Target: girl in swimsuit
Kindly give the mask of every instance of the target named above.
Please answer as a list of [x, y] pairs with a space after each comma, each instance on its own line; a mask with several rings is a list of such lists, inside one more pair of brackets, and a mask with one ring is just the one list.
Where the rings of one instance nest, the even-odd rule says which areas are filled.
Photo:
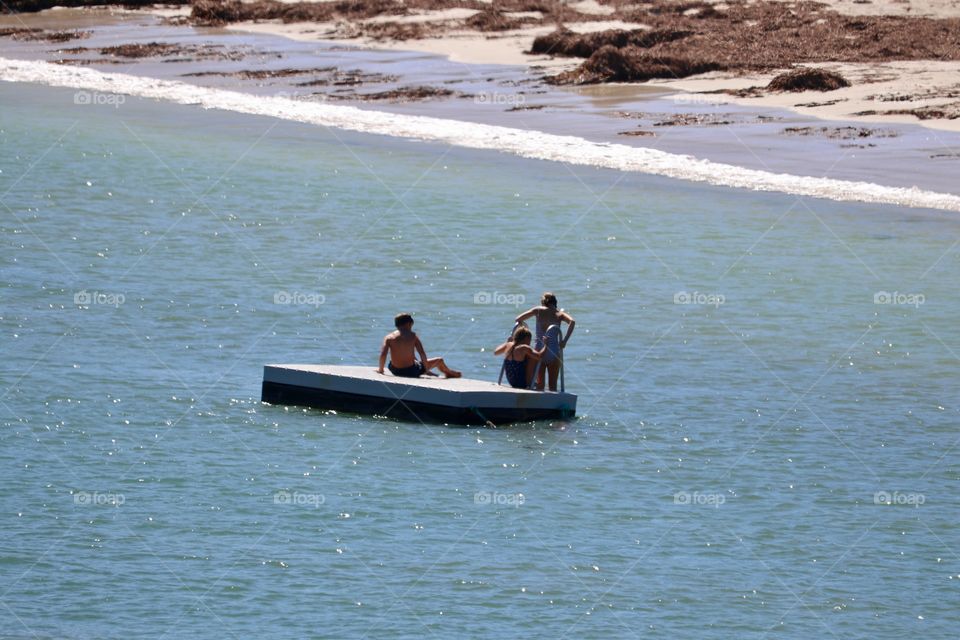
[[549, 375], [549, 387], [551, 391], [556, 391], [558, 374], [561, 366], [562, 353], [573, 332], [576, 322], [569, 314], [558, 308], [557, 298], [553, 293], [545, 292], [542, 297], [540, 306], [532, 308], [518, 316], [515, 321], [521, 323], [529, 318], [536, 317], [536, 349], [544, 347], [544, 336], [548, 328], [553, 325], [561, 326], [561, 322], [566, 322], [568, 326], [566, 333], [560, 342], [559, 356], [540, 370], [537, 381], [538, 390], [544, 390], [544, 380], [543, 369], [546, 369]]
[[502, 349], [506, 351], [505, 359], [504, 372], [510, 385], [515, 388], [527, 388], [535, 366], [545, 351], [545, 345], [536, 351], [529, 346], [531, 341], [531, 332], [524, 326], [519, 326], [513, 335], [512, 340], [497, 348], [496, 353]]

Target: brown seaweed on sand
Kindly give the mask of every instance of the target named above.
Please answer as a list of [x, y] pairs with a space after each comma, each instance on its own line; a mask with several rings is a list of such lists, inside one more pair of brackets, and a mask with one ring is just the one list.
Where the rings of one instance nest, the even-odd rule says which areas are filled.
[[377, 101], [390, 101], [397, 102], [420, 101], [436, 98], [441, 98], [457, 96], [458, 94], [451, 89], [425, 86], [416, 86], [414, 87], [403, 87], [375, 93], [351, 94], [342, 95], [332, 94], [328, 96], [330, 98], [344, 100]]
[[535, 37], [529, 53], [588, 58], [602, 47], [609, 45], [619, 48], [629, 46], [648, 48], [661, 43], [675, 41], [691, 35], [692, 31], [672, 29], [643, 29], [629, 30], [615, 29], [581, 34], [562, 28], [548, 34]]
[[369, 83], [382, 83], [395, 82], [399, 80], [399, 76], [384, 74], [364, 72], [358, 69], [343, 71], [336, 69], [325, 78], [321, 78], [308, 81], [295, 83], [296, 86], [324, 86], [328, 85], [337, 86], [357, 86]]
[[730, 114], [680, 113], [671, 115], [665, 119], [652, 123], [655, 127], [678, 126], [702, 125], [713, 126], [724, 126], [734, 124], [732, 113]]
[[36, 28], [14, 27], [16, 28], [4, 28], [0, 29], [0, 37], [10, 37], [15, 40], [36, 41], [43, 41], [55, 43], [66, 42], [71, 40], [87, 38], [91, 35], [90, 31], [69, 30], [55, 31], [47, 31], [42, 29]]
[[[162, 62], [179, 63], [210, 59], [235, 61], [240, 60], [253, 53], [257, 53], [246, 47], [228, 48], [222, 45], [206, 44], [201, 45], [154, 42], [146, 43], [127, 43], [102, 48], [74, 47], [59, 49], [55, 53], [72, 55], [97, 53], [106, 58], [92, 59], [64, 59], [56, 60], [56, 64], [75, 65], [106, 64], [118, 64], [134, 62], [144, 58], [163, 58]], [[200, 72], [196, 75], [204, 75], [206, 72]]]
[[795, 107], [808, 108], [812, 108], [830, 106], [843, 102], [847, 101], [846, 97], [841, 99], [828, 100], [820, 102], [815, 101], [802, 103], [798, 103], [794, 105]]
[[[612, 31], [580, 35], [562, 31], [536, 39], [532, 51], [562, 55], [576, 55], [590, 52], [593, 45], [603, 43], [579, 69], [556, 76], [554, 82], [565, 84], [680, 77], [715, 69], [743, 73], [789, 68], [794, 65], [830, 62], [880, 62], [902, 60], [960, 60], [960, 19], [894, 16], [844, 16], [819, 3], [802, 0], [793, 3], [733, 0], [717, 6], [660, 0], [649, 3], [617, 6], [616, 17], [621, 20], [649, 25], [652, 33], [666, 34], [670, 37], [646, 47], [628, 40], [639, 37], [636, 32]], [[623, 51], [618, 61], [613, 59], [606, 47], [614, 47]], [[662, 59], [664, 63], [658, 71], [649, 68], [652, 59]], [[819, 86], [829, 86], [834, 80], [820, 77]], [[795, 86], [800, 86], [804, 79], [794, 78]], [[593, 59], [603, 53], [604, 60]]]
[[786, 127], [780, 134], [791, 136], [822, 136], [830, 139], [847, 140], [869, 138], [891, 138], [898, 137], [900, 133], [891, 129], [881, 129], [865, 127], [846, 126], [840, 127], [820, 127], [806, 126], [804, 127]]
[[16, 39], [34, 39], [31, 35], [42, 33], [44, 30], [37, 28], [15, 27], [0, 28], [0, 37], [12, 37]]
[[379, 41], [401, 41], [423, 39], [442, 30], [439, 26], [426, 23], [413, 22], [409, 23], [391, 22], [355, 22], [344, 28], [342, 36], [353, 38], [366, 37]]
[[896, 92], [883, 94], [876, 94], [867, 96], [867, 100], [874, 100], [882, 102], [903, 102], [934, 99], [960, 98], [960, 84], [949, 87], [945, 87], [925, 90], [925, 91], [909, 93], [900, 93]]
[[912, 115], [916, 117], [920, 120], [937, 119], [955, 119], [960, 118], [960, 103], [955, 103], [952, 105], [944, 105], [920, 107], [909, 109], [890, 110], [885, 113], [892, 115]]
[[358, 69], [344, 70], [334, 66], [310, 68], [253, 69], [233, 71], [199, 71], [182, 74], [182, 77], [229, 77], [247, 80], [263, 80], [313, 75], [315, 79], [292, 83], [296, 86], [304, 87], [333, 85], [338, 86], [353, 86], [368, 83], [375, 83], [396, 82], [400, 77], [392, 75], [366, 72]]
[[242, 21], [267, 20], [279, 20], [286, 23], [297, 22], [327, 22], [335, 20], [358, 20], [371, 18], [383, 15], [404, 15], [408, 13], [406, 6], [392, 0], [341, 0], [333, 2], [295, 2], [287, 3], [274, 0], [255, 0], [251, 2], [243, 2], [239, 0], [194, 0], [192, 4], [191, 19], [198, 24], [213, 26]]
[[76, 59], [62, 58], [50, 60], [50, 63], [67, 66], [79, 66], [100, 65], [123, 64], [132, 62], [128, 60], [112, 59]]
[[334, 66], [310, 68], [253, 69], [233, 71], [199, 71], [182, 74], [182, 77], [230, 77], [245, 80], [263, 80], [313, 75], [314, 79], [292, 83], [296, 86], [302, 87], [323, 86], [354, 86], [369, 83], [375, 83], [396, 82], [400, 77], [392, 75], [366, 72], [358, 69], [344, 70]]
[[619, 82], [644, 81], [657, 78], [679, 78], [724, 69], [720, 63], [710, 61], [651, 54], [648, 50], [635, 47], [618, 48], [612, 45], [606, 45], [594, 53], [585, 62], [575, 69], [546, 78], [547, 82], [560, 85], [569, 84], [581, 85], [608, 82]]
[[[607, 19], [647, 25], [650, 29], [616, 30], [579, 34], [565, 28], [533, 39], [531, 53], [589, 58], [578, 72], [555, 80], [559, 83], [581, 80], [587, 83], [663, 77], [679, 77], [714, 69], [745, 73], [789, 68], [795, 65], [831, 62], [876, 62], [902, 60], [960, 60], [960, 19], [886, 15], [854, 16], [839, 14], [823, 3], [801, 0], [789, 3], [763, 0], [728, 0], [720, 5], [698, 0], [651, 0], [641, 3], [616, 0], [603, 0], [614, 11]], [[203, 25], [252, 20], [336, 23], [338, 37], [369, 37], [380, 40], [404, 40], [426, 38], [465, 28], [487, 33], [508, 30], [524, 24], [577, 23], [596, 19], [569, 6], [548, 0], [498, 0], [492, 5], [481, 0], [336, 0], [321, 2], [281, 2], [277, 0], [193, 0], [192, 21]], [[455, 8], [478, 11], [467, 19], [426, 22], [391, 22], [390, 17]], [[606, 47], [624, 50], [619, 60], [613, 60]], [[539, 16], [515, 16], [510, 12], [539, 12]]]
[[281, 69], [263, 69], [232, 71], [201, 71], [182, 74], [183, 77], [203, 77], [210, 76], [233, 77], [244, 79], [254, 79], [258, 80], [274, 78], [282, 78], [299, 75], [303, 75], [317, 73], [328, 73], [336, 70], [336, 67], [322, 67], [324, 68], [304, 69], [285, 68]]
[[960, 118], [960, 102], [954, 102], [950, 103], [937, 105], [929, 105], [920, 107], [905, 109], [897, 109], [881, 111], [875, 110], [868, 110], [855, 113], [851, 115], [858, 116], [895, 115], [911, 115], [920, 120], [939, 119], [947, 119], [951, 120]]
[[489, 32], [504, 31], [522, 28], [524, 25], [532, 23], [539, 23], [540, 19], [529, 17], [517, 18], [505, 15], [503, 11], [491, 8], [485, 8], [467, 19], [465, 25], [470, 28], [483, 32]]
[[771, 91], [784, 92], [799, 92], [811, 90], [825, 92], [851, 86], [849, 82], [841, 74], [817, 68], [801, 67], [779, 75], [772, 79], [766, 88]]
[[174, 54], [181, 52], [184, 48], [179, 45], [168, 43], [151, 42], [147, 43], [131, 43], [101, 48], [99, 52], [103, 55], [109, 55], [127, 58], [137, 58], [163, 56]]

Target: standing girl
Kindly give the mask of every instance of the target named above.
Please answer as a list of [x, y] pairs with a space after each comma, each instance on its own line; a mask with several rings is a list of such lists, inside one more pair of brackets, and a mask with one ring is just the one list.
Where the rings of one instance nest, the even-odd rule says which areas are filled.
[[536, 317], [536, 349], [542, 349], [544, 345], [544, 337], [551, 326], [560, 327], [562, 322], [566, 322], [568, 326], [565, 336], [559, 341], [559, 345], [554, 345], [550, 350], [556, 352], [556, 356], [546, 363], [546, 367], [542, 367], [537, 377], [537, 390], [544, 390], [544, 380], [543, 369], [546, 368], [549, 375], [549, 387], [550, 391], [556, 391], [558, 374], [562, 365], [563, 351], [573, 332], [576, 322], [572, 317], [563, 310], [559, 310], [556, 296], [552, 293], [546, 291], [541, 298], [541, 305], [530, 309], [516, 317], [515, 322], [520, 323], [529, 318]]

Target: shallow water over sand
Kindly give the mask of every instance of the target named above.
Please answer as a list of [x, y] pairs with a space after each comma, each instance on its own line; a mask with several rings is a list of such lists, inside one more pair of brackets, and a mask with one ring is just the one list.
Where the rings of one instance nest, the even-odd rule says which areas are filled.
[[[747, 192], [354, 133], [128, 98], [122, 105], [74, 105], [72, 90], [1, 84], [0, 187], [3, 202], [0, 400], [3, 634], [77, 638], [174, 637], [505, 637], [953, 637], [957, 623], [956, 443], [958, 367], [956, 215]], [[578, 419], [476, 431], [259, 404], [260, 367], [267, 362], [373, 362], [395, 312], [412, 311], [429, 353], [442, 355], [472, 377], [494, 378], [499, 365], [489, 352], [508, 330], [520, 296], [530, 303], [550, 288], [579, 323], [568, 349], [568, 387], [580, 395]]]

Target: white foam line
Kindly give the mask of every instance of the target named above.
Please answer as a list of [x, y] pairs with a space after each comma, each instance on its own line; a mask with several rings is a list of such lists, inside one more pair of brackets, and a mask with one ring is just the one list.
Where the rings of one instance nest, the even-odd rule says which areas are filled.
[[508, 152], [522, 157], [644, 173], [723, 186], [849, 201], [960, 211], [960, 196], [914, 188], [891, 187], [871, 183], [782, 174], [745, 168], [647, 148], [591, 141], [578, 137], [424, 116], [404, 115], [345, 106], [300, 101], [281, 97], [266, 97], [169, 81], [53, 64], [46, 62], [0, 58], [0, 80], [37, 83], [100, 92], [111, 92], [255, 115], [267, 116], [340, 129], [445, 143], [462, 147]]

